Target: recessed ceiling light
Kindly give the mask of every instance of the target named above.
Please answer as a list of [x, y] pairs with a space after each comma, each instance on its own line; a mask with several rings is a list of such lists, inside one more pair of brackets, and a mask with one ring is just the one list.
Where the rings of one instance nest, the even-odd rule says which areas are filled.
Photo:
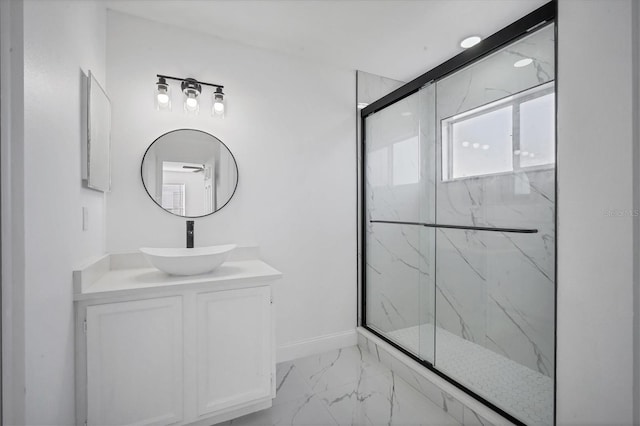
[[368, 103], [363, 102], [359, 102], [357, 105], [358, 110], [359, 109], [362, 109], [369, 105]]
[[522, 152], [520, 150], [514, 150], [514, 155], [518, 155]]
[[482, 145], [482, 148], [483, 150], [487, 150], [491, 147], [489, 145], [485, 144], [486, 145]]
[[464, 141], [460, 144], [464, 147], [469, 147], [470, 143], [471, 142], [465, 141]]
[[404, 112], [403, 113], [402, 111], [401, 116], [408, 117], [406, 116], [411, 116], [412, 114], [412, 112], [406, 111]]
[[482, 39], [480, 36], [470, 36], [461, 41], [460, 44], [461, 47], [466, 49], [471, 47], [479, 43]]
[[474, 149], [476, 149], [480, 147], [480, 144], [476, 142], [477, 143], [473, 143], [472, 145]]
[[523, 151], [519, 154], [524, 157], [525, 157], [529, 155], [530, 154], [526, 151]]
[[514, 67], [521, 68], [519, 67], [524, 67], [532, 63], [533, 61], [533, 59], [529, 58], [525, 58], [519, 60], [514, 63]]

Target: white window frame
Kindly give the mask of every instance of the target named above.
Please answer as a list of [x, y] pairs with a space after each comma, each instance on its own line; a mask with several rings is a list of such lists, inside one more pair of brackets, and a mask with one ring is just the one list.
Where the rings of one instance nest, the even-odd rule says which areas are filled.
[[[543, 170], [555, 167], [555, 162], [525, 167], [520, 165], [520, 156], [514, 153], [520, 149], [520, 106], [526, 102], [544, 96], [555, 93], [555, 81], [550, 81], [509, 96], [458, 114], [441, 119], [440, 123], [441, 139], [441, 182], [447, 182], [510, 174], [517, 172]], [[473, 175], [453, 178], [453, 126], [457, 123], [504, 108], [512, 106], [512, 136], [511, 140], [512, 162], [512, 170], [508, 171]]]

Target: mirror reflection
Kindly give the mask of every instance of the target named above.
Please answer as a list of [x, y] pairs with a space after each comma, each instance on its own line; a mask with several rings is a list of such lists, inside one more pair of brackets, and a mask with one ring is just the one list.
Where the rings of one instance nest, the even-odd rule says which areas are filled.
[[149, 146], [143, 158], [141, 168], [142, 181], [147, 192], [154, 202], [168, 212], [183, 217], [198, 217], [208, 215], [219, 210], [229, 202], [235, 191], [238, 179], [237, 165], [232, 154], [223, 142], [208, 133], [191, 129], [180, 129], [162, 135]]

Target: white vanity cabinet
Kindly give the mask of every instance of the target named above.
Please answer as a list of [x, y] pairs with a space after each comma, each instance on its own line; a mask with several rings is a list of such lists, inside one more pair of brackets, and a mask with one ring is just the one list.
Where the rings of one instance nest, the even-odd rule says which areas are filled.
[[[274, 341], [272, 284], [281, 274], [261, 261], [259, 265], [244, 264], [245, 271], [252, 266], [264, 266], [251, 276], [227, 277], [219, 272], [208, 276], [186, 277], [172, 277], [149, 268], [138, 271], [132, 269], [111, 271], [90, 285], [76, 285], [76, 397], [77, 425], [210, 425], [269, 407], [275, 395], [275, 348]], [[242, 262], [234, 262], [230, 271], [238, 272]], [[150, 277], [159, 280], [158, 286], [149, 286]]]
[[87, 425], [158, 424], [173, 424], [181, 422], [183, 418], [183, 329], [181, 297], [165, 297], [152, 299], [93, 305], [86, 306], [86, 361]]
[[238, 405], [270, 397], [272, 393], [273, 368], [271, 302], [270, 287], [256, 287], [252, 288], [197, 294], [197, 373], [198, 415], [203, 416]]

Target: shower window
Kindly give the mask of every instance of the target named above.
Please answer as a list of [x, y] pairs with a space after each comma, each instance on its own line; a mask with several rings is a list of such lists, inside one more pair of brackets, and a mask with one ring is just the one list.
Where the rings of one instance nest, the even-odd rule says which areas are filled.
[[544, 84], [447, 118], [441, 121], [443, 181], [513, 172], [539, 167], [552, 166], [555, 162], [555, 99], [553, 82]]

